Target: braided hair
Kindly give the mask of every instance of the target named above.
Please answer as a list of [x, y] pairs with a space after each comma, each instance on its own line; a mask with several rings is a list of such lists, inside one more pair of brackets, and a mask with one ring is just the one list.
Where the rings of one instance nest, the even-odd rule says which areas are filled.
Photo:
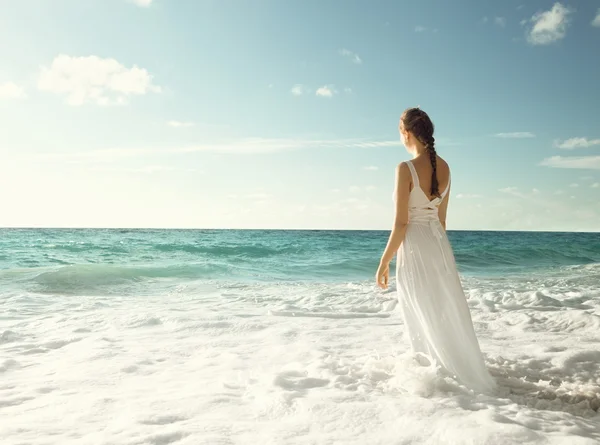
[[401, 118], [403, 127], [405, 131], [410, 132], [424, 145], [429, 155], [432, 167], [431, 196], [440, 197], [439, 184], [437, 177], [437, 154], [435, 148], [434, 127], [433, 123], [427, 114], [419, 108], [411, 108], [404, 111]]

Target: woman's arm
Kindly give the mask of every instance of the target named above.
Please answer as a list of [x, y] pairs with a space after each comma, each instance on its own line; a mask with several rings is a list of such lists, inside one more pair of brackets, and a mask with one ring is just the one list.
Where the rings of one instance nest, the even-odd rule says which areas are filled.
[[404, 238], [408, 221], [408, 201], [410, 190], [411, 177], [409, 169], [405, 163], [400, 163], [396, 169], [395, 192], [396, 199], [394, 221], [391, 233], [385, 250], [382, 256], [381, 263], [385, 264], [389, 264], [395, 255], [401, 244]]
[[439, 207], [438, 213], [439, 217], [439, 219], [445, 231], [446, 229], [446, 224], [447, 210], [449, 201], [451, 185], [450, 185], [447, 193]]
[[404, 163], [400, 163], [396, 169], [395, 192], [396, 200], [394, 221], [391, 233], [386, 247], [381, 259], [377, 275], [377, 284], [381, 287], [386, 288], [389, 277], [389, 264], [392, 260], [404, 239], [408, 222], [408, 202], [410, 190], [411, 175], [408, 166]]

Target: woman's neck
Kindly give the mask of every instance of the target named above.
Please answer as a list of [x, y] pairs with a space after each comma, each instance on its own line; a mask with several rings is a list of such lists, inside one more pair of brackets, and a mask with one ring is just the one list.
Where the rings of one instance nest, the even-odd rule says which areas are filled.
[[414, 146], [412, 152], [413, 150], [413, 159], [416, 159], [426, 154], [427, 149], [426, 149], [424, 145], [420, 144]]

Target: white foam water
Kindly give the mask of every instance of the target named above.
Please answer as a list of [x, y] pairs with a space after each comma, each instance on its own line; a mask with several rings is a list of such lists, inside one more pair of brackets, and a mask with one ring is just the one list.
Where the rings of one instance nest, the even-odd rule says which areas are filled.
[[0, 444], [150, 444], [154, 445], [243, 444], [556, 444], [593, 445], [600, 441], [599, 398], [600, 384], [599, 311], [600, 291], [595, 283], [585, 281], [586, 272], [597, 271], [597, 266], [588, 266], [574, 283], [572, 270], [538, 278], [467, 278], [465, 284], [476, 329], [489, 369], [500, 384], [498, 395], [478, 395], [446, 376], [432, 364], [425, 366], [409, 354], [394, 291], [380, 292], [369, 282], [330, 284], [305, 283], [175, 282], [157, 279], [150, 292], [102, 296], [35, 294], [15, 291], [3, 295], [0, 336]]

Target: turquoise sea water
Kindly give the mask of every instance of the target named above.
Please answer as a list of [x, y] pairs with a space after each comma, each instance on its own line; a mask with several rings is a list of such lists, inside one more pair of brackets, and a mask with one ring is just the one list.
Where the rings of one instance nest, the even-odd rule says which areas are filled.
[[[0, 283], [42, 292], [67, 293], [105, 290], [110, 291], [112, 286], [136, 283], [140, 286], [145, 282], [151, 287], [153, 280], [203, 280], [288, 282], [293, 281], [331, 282], [368, 280], [372, 278], [388, 236], [385, 231], [313, 231], [165, 230], [89, 229], [1, 229], [0, 234]], [[461, 274], [469, 276], [494, 276], [512, 274], [552, 272], [558, 268], [600, 263], [600, 234], [592, 233], [451, 232], [449, 233]]]
[[[389, 233], [382, 231], [287, 231], [233, 230], [138, 230], [116, 229], [0, 229], [0, 268], [3, 281], [27, 276], [44, 277], [68, 277], [84, 287], [88, 279], [90, 285], [155, 278], [226, 280], [306, 281], [339, 280], [358, 281], [372, 277]], [[450, 232], [450, 237], [460, 271], [468, 275], [495, 275], [550, 270], [560, 267], [600, 263], [600, 233], [482, 232]], [[65, 291], [69, 287], [65, 279]]]

